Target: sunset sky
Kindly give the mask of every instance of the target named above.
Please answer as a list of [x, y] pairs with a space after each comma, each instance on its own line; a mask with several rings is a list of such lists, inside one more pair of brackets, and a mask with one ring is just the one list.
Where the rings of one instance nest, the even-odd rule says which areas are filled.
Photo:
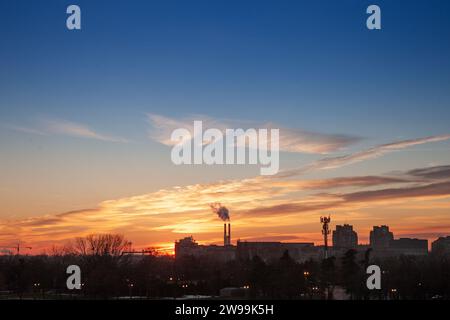
[[[38, 253], [89, 233], [123, 233], [137, 248], [152, 247], [172, 248], [174, 240], [191, 235], [201, 243], [223, 243], [221, 222], [208, 205], [218, 201], [230, 209], [233, 244], [238, 239], [260, 241], [312, 241], [321, 245], [319, 216], [331, 214], [333, 230], [336, 224], [351, 223], [364, 244], [373, 225], [389, 224], [396, 237], [405, 236], [431, 239], [450, 234], [450, 26], [448, 1], [375, 1], [382, 8], [382, 30], [369, 31], [366, 27], [368, 1], [74, 1], [82, 10], [82, 31], [66, 30], [66, 7], [73, 2], [47, 1], [45, 7], [36, 1], [0, 1], [0, 227], [0, 249], [22, 243]], [[194, 120], [203, 120], [207, 126], [217, 128], [280, 128], [280, 172], [274, 176], [259, 176], [259, 165], [174, 165], [170, 158], [171, 147], [167, 142], [173, 129], [192, 126]]]

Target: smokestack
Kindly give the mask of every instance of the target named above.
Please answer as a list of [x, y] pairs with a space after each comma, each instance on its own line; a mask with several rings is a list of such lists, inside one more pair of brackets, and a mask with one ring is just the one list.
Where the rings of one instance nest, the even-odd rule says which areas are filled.
[[228, 241], [227, 232], [226, 222], [225, 224], [224, 222], [224, 246], [226, 246]]
[[[222, 206], [218, 201], [217, 203], [213, 203], [209, 205], [213, 212], [217, 214], [219, 217], [224, 223], [224, 246], [230, 245], [231, 243], [231, 231], [230, 222], [229, 224], [230, 219], [229, 210], [224, 206]], [[228, 223], [228, 233], [227, 230], [227, 221]]]

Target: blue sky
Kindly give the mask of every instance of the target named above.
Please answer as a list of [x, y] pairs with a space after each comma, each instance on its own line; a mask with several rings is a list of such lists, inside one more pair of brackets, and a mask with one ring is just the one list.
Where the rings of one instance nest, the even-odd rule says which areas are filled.
[[[10, 199], [22, 196], [36, 206], [32, 210], [10, 203], [3, 215], [42, 213], [93, 206], [100, 200], [152, 191], [167, 186], [254, 175], [259, 170], [243, 168], [174, 168], [168, 159], [169, 149], [149, 139], [147, 113], [179, 118], [200, 114], [215, 118], [273, 122], [287, 127], [332, 134], [345, 134], [365, 138], [357, 144], [349, 146], [350, 150], [363, 149], [382, 143], [449, 133], [450, 113], [450, 26], [448, 1], [133, 1], [44, 1], [2, 1], [0, 5], [0, 139], [4, 197]], [[88, 141], [68, 137], [39, 135], [11, 129], [19, 127], [35, 130], [39, 123], [50, 119], [81, 124], [112, 137], [122, 137], [132, 142]], [[423, 147], [424, 153], [405, 153], [371, 165], [388, 170], [444, 161], [449, 154], [447, 142]], [[82, 31], [68, 31], [65, 26], [65, 8], [74, 2], [82, 9]], [[365, 25], [367, 5], [377, 3], [382, 9], [382, 31], [368, 31]], [[288, 167], [314, 160], [316, 155], [286, 155], [281, 161]], [[369, 167], [357, 166], [338, 173], [369, 172]], [[46, 194], [56, 195], [46, 199]]]
[[6, 120], [25, 120], [34, 116], [48, 115], [85, 122], [138, 136], [137, 130], [145, 125], [141, 120], [146, 111], [169, 115], [206, 114], [216, 117], [232, 117], [276, 121], [288, 125], [332, 132], [343, 131], [371, 137], [379, 135], [379, 124], [383, 123], [383, 136], [388, 139], [394, 135], [420, 135], [424, 130], [435, 134], [446, 130], [450, 114], [448, 106], [450, 77], [450, 22], [446, 14], [450, 6], [447, 1], [381, 1], [383, 30], [370, 32], [365, 27], [367, 1], [283, 1], [278, 4], [272, 1], [131, 1], [77, 1], [82, 9], [82, 32], [72, 32], [65, 29], [65, 1], [46, 1], [46, 5], [31, 1], [3, 1], [0, 12], [2, 47], [0, 54], [1, 117]]

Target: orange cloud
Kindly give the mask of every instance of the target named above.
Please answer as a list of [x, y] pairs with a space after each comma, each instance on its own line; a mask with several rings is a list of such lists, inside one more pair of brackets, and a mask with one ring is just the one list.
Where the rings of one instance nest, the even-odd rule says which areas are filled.
[[[320, 242], [320, 226], [317, 220], [321, 214], [332, 212], [333, 223], [352, 223], [359, 232], [364, 232], [360, 239], [365, 239], [369, 229], [376, 224], [389, 224], [393, 229], [398, 228], [399, 234], [437, 235], [450, 231], [450, 202], [450, 181], [441, 179], [449, 168], [445, 166], [428, 170], [405, 172], [398, 176], [364, 176], [314, 180], [268, 180], [260, 178], [224, 181], [208, 184], [200, 184], [164, 189], [148, 194], [106, 201], [99, 204], [97, 208], [24, 219], [0, 221], [0, 246], [11, 246], [19, 241], [33, 247], [35, 254], [54, 245], [66, 243], [75, 237], [95, 233], [121, 233], [131, 240], [136, 248], [152, 246], [168, 251], [174, 240], [192, 234], [202, 243], [221, 243], [221, 222], [210, 209], [208, 204], [219, 201], [229, 207], [233, 226], [233, 238], [271, 240]], [[337, 189], [341, 192], [325, 193], [329, 189]]]

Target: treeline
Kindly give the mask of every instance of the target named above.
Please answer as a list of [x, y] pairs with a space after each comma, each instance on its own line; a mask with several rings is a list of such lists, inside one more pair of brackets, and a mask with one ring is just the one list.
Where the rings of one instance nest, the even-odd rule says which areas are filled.
[[[294, 262], [287, 251], [279, 260], [267, 263], [256, 257], [247, 261], [232, 261], [222, 265], [204, 261], [193, 257], [187, 257], [175, 263], [177, 271], [187, 279], [197, 279], [197, 284], [192, 288], [191, 293], [206, 294], [216, 294], [219, 288], [248, 286], [248, 297], [253, 298], [282, 299], [334, 299], [338, 298], [357, 299], [450, 299], [450, 258], [431, 255], [425, 256], [403, 256], [384, 259], [371, 259], [369, 250], [363, 259], [359, 259], [355, 250], [349, 250], [340, 258], [332, 257], [320, 261], [312, 260], [301, 263]], [[377, 264], [382, 270], [380, 290], [368, 290], [366, 284], [369, 275], [365, 272], [370, 264]]]
[[[131, 246], [123, 237], [114, 235], [98, 235], [77, 239], [73, 245], [48, 255], [30, 256], [9, 255], [0, 257], [0, 298], [25, 298], [48, 299], [68, 298], [79, 299], [103, 299], [125, 297], [159, 298], [192, 295], [219, 296], [222, 288], [244, 288], [246, 298], [287, 299], [334, 299], [339, 292], [352, 299], [450, 299], [450, 259], [431, 255], [419, 257], [405, 256], [380, 260], [371, 259], [369, 250], [361, 260], [354, 250], [349, 250], [343, 257], [337, 258], [333, 257], [320, 261], [295, 262], [287, 252], [278, 260], [267, 263], [256, 257], [246, 261], [233, 261], [222, 263], [209, 259], [194, 257], [185, 257], [176, 260], [170, 256], [161, 256], [156, 253], [143, 256], [135, 256], [127, 254]], [[378, 264], [382, 269], [381, 290], [369, 291], [366, 286], [367, 275], [365, 271], [369, 264]], [[70, 265], [78, 265], [81, 269], [82, 290], [68, 290], [66, 286], [66, 268]]]

